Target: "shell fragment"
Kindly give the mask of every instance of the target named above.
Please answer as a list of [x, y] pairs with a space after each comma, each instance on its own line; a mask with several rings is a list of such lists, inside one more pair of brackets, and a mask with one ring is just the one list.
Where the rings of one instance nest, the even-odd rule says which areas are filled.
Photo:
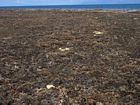
[[64, 52], [65, 51], [69, 51], [71, 49], [69, 48], [59, 48], [60, 51]]
[[47, 85], [47, 87], [46, 85], [47, 89], [55, 88], [55, 86], [53, 85]]
[[101, 35], [105, 33], [98, 31], [97, 31], [92, 32], [96, 35]]

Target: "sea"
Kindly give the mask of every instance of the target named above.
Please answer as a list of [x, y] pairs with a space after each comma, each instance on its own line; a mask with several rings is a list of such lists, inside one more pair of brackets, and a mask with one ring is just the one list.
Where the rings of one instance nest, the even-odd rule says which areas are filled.
[[95, 5], [57, 5], [41, 6], [0, 6], [0, 9], [49, 9], [47, 10], [53, 9], [57, 9], [58, 11], [58, 9], [62, 10], [60, 9], [65, 10], [93, 10], [97, 9], [110, 10], [140, 10], [140, 4], [95, 4], [97, 5], [93, 4]]

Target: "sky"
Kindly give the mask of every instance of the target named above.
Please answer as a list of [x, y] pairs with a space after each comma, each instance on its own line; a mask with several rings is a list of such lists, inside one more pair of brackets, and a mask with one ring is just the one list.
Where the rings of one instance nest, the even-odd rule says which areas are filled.
[[31, 5], [71, 5], [82, 4], [80, 5], [85, 4], [140, 4], [140, 0], [0, 0], [0, 6], [16, 6]]

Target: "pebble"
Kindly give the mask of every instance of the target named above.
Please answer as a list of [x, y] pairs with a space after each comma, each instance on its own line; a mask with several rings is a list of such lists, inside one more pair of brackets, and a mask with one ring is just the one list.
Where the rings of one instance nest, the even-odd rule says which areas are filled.
[[119, 91], [126, 91], [126, 86], [122, 86], [118, 88], [121, 90]]
[[100, 102], [96, 102], [96, 105], [102, 105], [104, 104]]
[[137, 20], [137, 18], [132, 18], [135, 20]]
[[3, 80], [4, 79], [0, 73], [0, 80]]

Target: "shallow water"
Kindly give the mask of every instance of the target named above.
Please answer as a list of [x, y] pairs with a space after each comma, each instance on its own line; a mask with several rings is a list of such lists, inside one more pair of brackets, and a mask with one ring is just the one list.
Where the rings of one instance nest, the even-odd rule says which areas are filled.
[[6, 6], [0, 7], [0, 9], [7, 9], [5, 8], [10, 9], [8, 8], [16, 9], [20, 9], [18, 8], [23, 9], [77, 9], [75, 10], [80, 9], [106, 9], [113, 10], [111, 9], [115, 10], [113, 9], [117, 10], [115, 9], [120, 10], [140, 10], [140, 4], [98, 4], [96, 5], [59, 5], [45, 6]]

